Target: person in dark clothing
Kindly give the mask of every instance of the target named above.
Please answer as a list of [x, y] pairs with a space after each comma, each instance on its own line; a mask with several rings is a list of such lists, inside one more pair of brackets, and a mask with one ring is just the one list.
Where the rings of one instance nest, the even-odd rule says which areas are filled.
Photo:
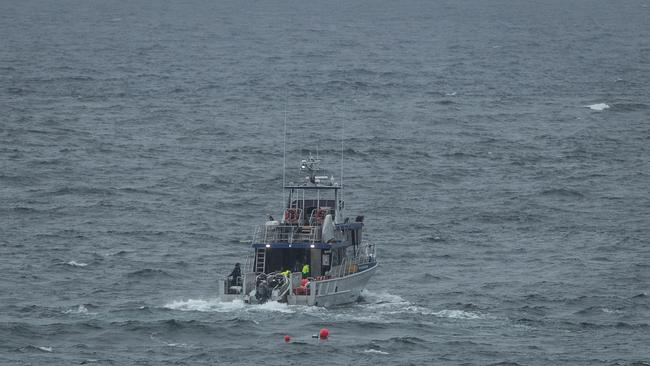
[[230, 282], [231, 286], [236, 286], [240, 284], [241, 280], [241, 274], [240, 263], [236, 263], [234, 268], [231, 273], [228, 277], [231, 279]]

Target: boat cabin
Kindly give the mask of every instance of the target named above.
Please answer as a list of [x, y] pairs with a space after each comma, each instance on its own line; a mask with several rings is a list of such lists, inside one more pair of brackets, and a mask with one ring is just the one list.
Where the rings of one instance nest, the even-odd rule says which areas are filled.
[[342, 217], [343, 203], [339, 195], [340, 186], [334, 183], [333, 177], [315, 175], [319, 170], [316, 159], [310, 156], [309, 160], [303, 160], [302, 168], [310, 173], [303, 184], [289, 184], [284, 186], [285, 194], [288, 193], [288, 197], [281, 221], [270, 220], [256, 230], [252, 245], [255, 250], [251, 268], [254, 273], [293, 272], [303, 272], [304, 265], [309, 265], [309, 273], [302, 273], [308, 277], [322, 277], [331, 275], [331, 271], [344, 263], [345, 258], [354, 258], [357, 254], [362, 241], [363, 216], [358, 216], [354, 222]]

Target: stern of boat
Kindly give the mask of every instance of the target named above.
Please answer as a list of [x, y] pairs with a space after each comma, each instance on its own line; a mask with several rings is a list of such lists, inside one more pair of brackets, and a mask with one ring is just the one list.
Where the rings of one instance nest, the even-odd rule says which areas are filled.
[[255, 284], [256, 274], [253, 272], [246, 272], [236, 283], [232, 283], [230, 279], [224, 277], [219, 280], [219, 296], [222, 301], [228, 301], [241, 300], [245, 302], [249, 302], [248, 300], [252, 291], [255, 289]]

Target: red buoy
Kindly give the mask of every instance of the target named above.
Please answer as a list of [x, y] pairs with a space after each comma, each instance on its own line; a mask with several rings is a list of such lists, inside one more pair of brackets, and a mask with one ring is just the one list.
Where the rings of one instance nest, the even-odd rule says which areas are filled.
[[284, 341], [287, 343], [289, 343], [291, 339], [292, 338], [288, 335], [285, 335], [284, 337]]
[[327, 339], [329, 335], [329, 332], [327, 328], [322, 328], [321, 330], [320, 328], [319, 337], [321, 339]]

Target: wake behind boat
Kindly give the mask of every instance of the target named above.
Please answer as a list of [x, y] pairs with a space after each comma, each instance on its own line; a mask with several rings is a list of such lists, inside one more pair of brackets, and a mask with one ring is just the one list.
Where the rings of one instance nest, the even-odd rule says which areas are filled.
[[252, 243], [252, 254], [247, 258], [242, 272], [237, 266], [230, 276], [220, 281], [220, 297], [224, 300], [240, 299], [247, 303], [261, 303], [273, 301], [312, 306], [331, 306], [355, 302], [359, 297], [361, 292], [377, 268], [374, 245], [362, 240], [365, 216], [356, 216], [354, 220], [343, 217], [344, 203], [341, 198], [342, 185], [335, 181], [333, 176], [324, 174], [320, 167], [320, 160], [311, 156], [301, 161], [301, 172], [310, 174], [302, 182], [285, 184], [283, 188], [284, 194], [288, 194], [288, 200], [280, 221], [270, 218], [264, 225], [256, 228]]

